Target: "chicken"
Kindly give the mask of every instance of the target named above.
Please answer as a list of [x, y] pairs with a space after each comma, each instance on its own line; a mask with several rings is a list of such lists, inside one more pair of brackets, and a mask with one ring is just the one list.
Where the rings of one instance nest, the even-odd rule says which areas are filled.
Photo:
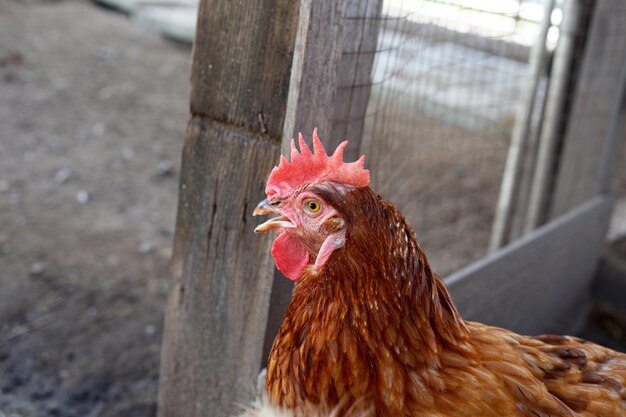
[[394, 205], [386, 201], [369, 187], [369, 171], [364, 168], [364, 157], [353, 163], [343, 162], [344, 141], [331, 156], [327, 155], [315, 131], [313, 135], [313, 153], [299, 135], [299, 152], [292, 139], [290, 163], [283, 156], [279, 165], [272, 170], [266, 185], [267, 198], [256, 207], [254, 215], [273, 214], [277, 216], [258, 226], [254, 232], [274, 231], [278, 234], [271, 249], [278, 270], [296, 282], [292, 300], [270, 353], [267, 369], [266, 389], [269, 405], [295, 416], [327, 415], [342, 416], [412, 417], [419, 416], [626, 416], [626, 355], [575, 337], [557, 336], [523, 336], [503, 329], [462, 320], [441, 278], [433, 272], [410, 227]]

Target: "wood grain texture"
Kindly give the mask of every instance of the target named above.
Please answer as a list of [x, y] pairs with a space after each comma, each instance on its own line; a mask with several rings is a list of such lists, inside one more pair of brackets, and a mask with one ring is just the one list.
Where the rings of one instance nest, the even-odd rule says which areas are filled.
[[564, 213], [601, 192], [603, 170], [613, 163], [613, 156], [616, 152], [616, 138], [619, 132], [613, 126], [619, 124], [621, 104], [626, 82], [626, 4], [623, 0], [603, 0], [597, 2], [591, 24], [581, 72], [578, 81], [574, 101], [567, 131], [550, 214], [552, 218]]
[[[379, 21], [375, 19], [380, 15], [383, 0], [320, 2], [308, 0], [301, 2], [297, 37], [291, 79], [291, 87], [284, 131], [282, 150], [284, 155], [289, 155], [289, 142], [301, 131], [310, 144], [312, 129], [318, 127], [320, 137], [327, 149], [332, 150], [346, 138], [351, 141], [344, 153], [345, 160], [352, 161], [358, 159], [370, 88], [369, 83], [375, 54], [363, 53], [376, 50]], [[272, 289], [263, 361], [265, 361], [291, 299], [293, 282], [286, 279], [280, 272], [276, 271]], [[365, 84], [355, 89], [349, 89], [354, 84]], [[345, 122], [346, 117], [350, 118], [349, 123]]]
[[[341, 24], [346, 0], [322, 2], [311, 0], [300, 0], [297, 34], [296, 38], [288, 99], [281, 151], [283, 155], [290, 155], [290, 139], [296, 137], [299, 132], [303, 133], [307, 142], [311, 144], [311, 134], [316, 126], [319, 131], [319, 135], [325, 146], [329, 146], [329, 141], [333, 110], [333, 100], [336, 88], [336, 72], [342, 49], [343, 33]], [[293, 284], [276, 269], [272, 286], [270, 303], [262, 363], [266, 362], [271, 346], [281, 324], [290, 301]]]
[[[179, 206], [173, 258], [173, 282], [168, 300], [161, 369], [160, 416], [210, 416], [209, 410], [222, 410], [224, 416], [233, 411], [233, 402], [251, 399], [254, 379], [258, 371], [268, 304], [271, 274], [268, 239], [255, 236], [252, 209], [262, 198], [262, 183], [277, 153], [277, 146], [264, 140], [254, 139], [222, 126], [215, 126], [194, 117], [189, 124], [183, 155], [179, 194]], [[235, 165], [235, 160], [246, 162]]]
[[298, 8], [292, 0], [205, 0], [200, 3], [193, 57], [192, 71], [191, 112], [222, 122], [264, 133], [277, 140], [281, 137], [283, 126], [296, 29]]
[[283, 154], [289, 155], [289, 139], [295, 137], [299, 131], [305, 134], [310, 144], [310, 135], [314, 128], [318, 127], [320, 139], [327, 145], [330, 136], [333, 113], [333, 102], [336, 88], [337, 66], [341, 56], [344, 35], [342, 22], [347, 0], [327, 1], [303, 0], [300, 3], [300, 12], [290, 85], [287, 113], [283, 133]]
[[545, 223], [548, 219], [550, 200], [553, 194], [553, 187], [555, 175], [555, 167], [559, 161], [559, 145], [562, 140], [562, 128], [568, 108], [568, 87], [572, 84], [574, 77], [575, 52], [581, 48], [582, 38], [581, 34], [584, 27], [588, 0], [574, 0], [563, 3], [563, 20], [560, 26], [558, 43], [551, 67], [541, 122], [537, 153], [533, 162], [534, 169], [529, 191], [524, 223], [521, 234], [526, 234]]
[[519, 237], [516, 227], [521, 221], [526, 204], [525, 188], [532, 170], [536, 149], [536, 142], [532, 124], [533, 115], [542, 104], [537, 103], [537, 95], [540, 83], [545, 72], [548, 58], [548, 52], [545, 46], [551, 23], [550, 19], [554, 8], [555, 0], [544, 1], [543, 16], [540, 24], [539, 33], [532, 47], [528, 63], [529, 69], [522, 97], [519, 103], [511, 136], [505, 168], [503, 173], [499, 196], [496, 207], [489, 246], [489, 251], [493, 252], [513, 240]]
[[461, 313], [465, 319], [503, 327], [522, 334], [559, 333], [568, 333], [576, 330], [586, 312], [585, 307], [590, 295], [589, 290], [608, 225], [610, 208], [609, 199], [602, 197], [597, 197], [587, 203], [487, 257], [453, 274], [446, 282]]
[[166, 311], [160, 374], [159, 417], [204, 417], [214, 415], [232, 415], [237, 409], [236, 404], [253, 400], [254, 381], [258, 373], [266, 322], [272, 273], [268, 238], [255, 236], [252, 210], [262, 198], [265, 179], [278, 157], [286, 106], [298, 8], [290, 0], [203, 0], [200, 7], [192, 68], [191, 119], [188, 125], [182, 157], [177, 222], [172, 263], [173, 275]]
[[332, 149], [345, 139], [351, 140], [344, 152], [346, 160], [356, 160], [360, 155], [360, 147], [371, 88], [371, 75], [376, 53], [382, 8], [382, 0], [348, 0], [343, 20], [344, 39], [341, 58], [338, 62], [336, 80], [336, 91], [333, 103], [333, 113], [328, 146]]

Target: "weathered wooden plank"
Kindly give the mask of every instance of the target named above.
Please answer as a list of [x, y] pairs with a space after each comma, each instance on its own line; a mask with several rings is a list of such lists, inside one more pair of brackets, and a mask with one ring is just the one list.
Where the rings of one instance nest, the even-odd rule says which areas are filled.
[[298, 9], [292, 0], [238, 0], [234, 1], [220, 0], [205, 0], [200, 3], [191, 78], [193, 88], [191, 94], [191, 114], [203, 115], [220, 122], [251, 129], [256, 132], [266, 134], [275, 140], [282, 137], [286, 105], [285, 99], [289, 89], [289, 77], [292, 60]]
[[[269, 297], [271, 273], [267, 240], [253, 235], [254, 223], [250, 211], [262, 197], [262, 181], [276, 156], [277, 146], [264, 140], [254, 139], [225, 127], [212, 125], [196, 117], [190, 122], [183, 154], [179, 194], [179, 208], [173, 259], [174, 280], [168, 303], [162, 358], [161, 403], [161, 416], [210, 416], [209, 410], [233, 411], [233, 402], [251, 398], [251, 390], [258, 371]], [[236, 161], [245, 161], [234, 168]]]
[[341, 57], [343, 41], [343, 29], [342, 20], [347, 0], [327, 1], [303, 0], [300, 3], [300, 11], [295, 49], [291, 75], [287, 113], [283, 133], [283, 153], [289, 155], [289, 140], [301, 132], [305, 133], [310, 141], [310, 133], [316, 126], [323, 141], [328, 144], [331, 129], [333, 109], [333, 100], [336, 88], [337, 65]]
[[286, 106], [289, 75], [297, 20], [297, 6], [289, 0], [202, 0], [193, 59], [191, 105], [192, 117], [188, 126], [182, 158], [178, 212], [172, 264], [173, 276], [166, 312], [161, 365], [159, 417], [193, 417], [234, 414], [236, 403], [244, 403], [252, 399], [265, 330], [272, 273], [269, 256], [269, 237], [254, 236], [253, 207], [262, 198], [266, 176], [278, 157]]
[[556, 0], [548, 0], [544, 2], [543, 16], [538, 36], [532, 48], [528, 64], [529, 70], [523, 97], [520, 102], [511, 136], [511, 140], [501, 186], [494, 219], [489, 247], [490, 252], [494, 251], [508, 243], [512, 237], [512, 229], [514, 217], [519, 217], [520, 213], [514, 210], [520, 206], [519, 199], [522, 188], [524, 169], [523, 163], [526, 158], [535, 156], [530, 153], [531, 149], [529, 142], [531, 138], [532, 118], [537, 101], [536, 97], [540, 82], [545, 70], [546, 63], [548, 56], [546, 49], [546, 41], [551, 22], [551, 15]]
[[300, 132], [309, 133], [317, 126], [324, 145], [332, 149], [345, 139], [350, 139], [350, 143], [344, 154], [347, 160], [358, 158], [366, 110], [370, 89], [370, 80], [376, 49], [383, 0], [369, 0], [365, 2], [354, 0], [342, 0], [330, 2], [319, 2], [305, 0], [301, 2], [299, 26], [291, 78], [288, 109], [284, 130], [283, 152], [289, 153], [289, 140]]
[[589, 289], [603, 244], [609, 219], [610, 203], [607, 197], [596, 197], [578, 208], [558, 218], [498, 251], [455, 273], [445, 280], [464, 318], [510, 329], [523, 334], [536, 334], [548, 332], [566, 333], [575, 331], [582, 321], [590, 294]]
[[267, 321], [261, 365], [261, 367], [265, 367], [272, 345], [285, 316], [286, 311], [291, 301], [294, 282], [285, 277], [280, 271], [276, 270], [274, 276], [271, 289], [270, 302]]
[[342, 141], [346, 139], [350, 141], [344, 153], [347, 160], [356, 160], [360, 155], [360, 146], [364, 127], [366, 112], [371, 90], [371, 75], [377, 49], [378, 37], [383, 0], [370, 0], [366, 1], [348, 0], [343, 20], [344, 34], [342, 53], [337, 67], [336, 84], [336, 91], [333, 103], [332, 123], [330, 132], [329, 143], [330, 149], [334, 148]]
[[[309, 143], [312, 130], [317, 126], [321, 138], [327, 148], [334, 149], [343, 139], [350, 138], [350, 144], [344, 155], [347, 160], [356, 160], [359, 151], [369, 91], [369, 80], [373, 64], [374, 54], [364, 54], [359, 59], [355, 59], [359, 52], [375, 50], [382, 0], [371, 0], [364, 2], [349, 0], [322, 2], [303, 0], [301, 4], [297, 39], [296, 43], [282, 149], [288, 156], [290, 139], [302, 131]], [[267, 357], [275, 336], [283, 320], [285, 312], [290, 302], [293, 283], [277, 272], [273, 283], [263, 359]], [[362, 81], [368, 84], [365, 88], [357, 87], [358, 92], [351, 97], [347, 88], [342, 90], [338, 86], [348, 86]], [[346, 109], [351, 119], [350, 123], [344, 123]]]
[[[300, 131], [310, 143], [312, 130], [317, 127], [322, 141], [328, 146], [332, 120], [333, 107], [332, 103], [336, 88], [336, 70], [341, 54], [343, 38], [342, 17], [345, 10], [346, 0], [322, 2], [311, 0], [301, 0], [300, 5], [297, 34], [294, 53], [285, 123], [283, 130], [282, 151], [283, 155], [289, 155], [290, 138], [295, 138]], [[290, 302], [293, 283], [276, 270], [273, 280], [262, 361], [264, 365], [274, 339], [283, 320], [285, 312]]]
[[550, 215], [555, 217], [567, 211], [601, 191], [603, 170], [613, 163], [612, 156], [616, 153], [615, 146], [618, 130], [613, 127], [619, 125], [621, 104], [626, 82], [626, 3], [622, 0], [603, 0], [596, 3], [583, 62], [564, 144]]
[[572, 64], [584, 20], [585, 0], [568, 0], [564, 5], [563, 17], [558, 44], [553, 61], [540, 136], [539, 147], [535, 163], [535, 170], [531, 186], [523, 233], [527, 233], [538, 227], [546, 221], [554, 177], [554, 169], [558, 147], [561, 137], [561, 127], [565, 116], [564, 111], [566, 109], [567, 89], [572, 80]]

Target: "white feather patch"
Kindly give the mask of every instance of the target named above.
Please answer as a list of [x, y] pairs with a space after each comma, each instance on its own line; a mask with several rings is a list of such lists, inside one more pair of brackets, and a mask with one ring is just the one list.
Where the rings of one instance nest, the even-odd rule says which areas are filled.
[[[295, 414], [289, 411], [280, 409], [269, 405], [265, 399], [257, 399], [250, 405], [241, 407], [243, 411], [239, 414], [232, 417], [295, 417]], [[323, 413], [319, 410], [311, 409], [310, 411], [298, 413], [298, 417], [336, 417], [341, 409], [339, 406], [329, 413]], [[348, 411], [347, 414], [356, 417], [371, 417], [375, 415], [375, 408], [371, 408], [357, 413]]]
[[267, 401], [261, 399], [257, 399], [254, 403], [248, 406], [242, 406], [243, 412], [235, 417], [293, 417], [293, 414], [289, 412], [275, 408], [268, 404]]

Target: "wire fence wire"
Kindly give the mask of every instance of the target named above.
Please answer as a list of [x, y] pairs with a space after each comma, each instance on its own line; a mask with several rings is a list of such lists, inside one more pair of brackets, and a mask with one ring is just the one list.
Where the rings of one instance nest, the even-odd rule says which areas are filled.
[[[371, 89], [364, 124], [361, 151], [367, 155], [375, 189], [400, 208], [414, 228], [418, 238], [438, 272], [446, 274], [483, 256], [486, 252], [512, 129], [527, 77], [530, 46], [535, 43], [539, 28], [541, 1], [509, 1], [417, 0], [407, 1], [389, 0], [383, 2], [381, 14], [378, 18], [378, 41], [375, 50], [357, 51], [364, 56], [375, 54], [370, 83]], [[547, 76], [543, 74], [538, 87], [537, 100], [542, 101], [547, 87]], [[534, 119], [537, 124], [542, 112], [537, 110]]]

